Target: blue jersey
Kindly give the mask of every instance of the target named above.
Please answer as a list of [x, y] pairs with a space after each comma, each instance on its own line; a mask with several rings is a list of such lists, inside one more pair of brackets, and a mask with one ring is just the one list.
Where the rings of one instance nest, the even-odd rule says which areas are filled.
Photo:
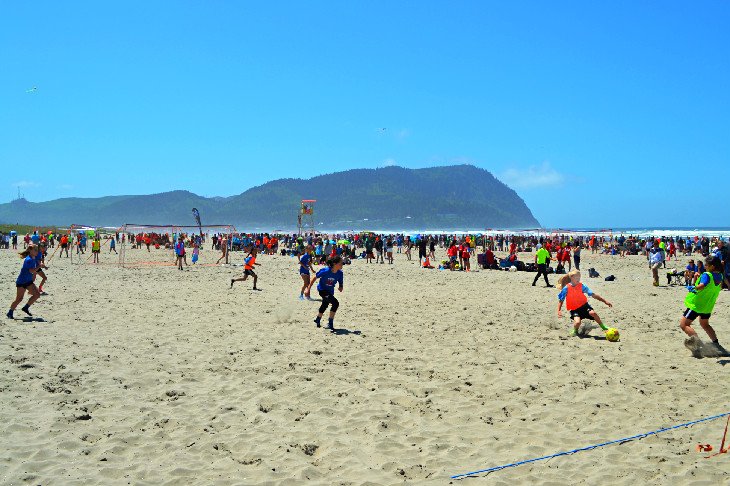
[[[710, 278], [708, 273], [703, 273], [700, 277], [700, 282], [698, 283], [705, 285], [705, 286], [709, 285], [710, 281]], [[713, 272], [712, 274], [715, 285], [719, 285], [722, 281], [723, 277], [721, 273], [715, 273]]]
[[43, 255], [42, 251], [39, 250], [35, 258], [36, 266], [36, 268], [40, 268], [44, 259], [44, 255]]
[[16, 284], [21, 285], [27, 284], [33, 282], [33, 275], [31, 272], [31, 270], [36, 268], [36, 260], [29, 255], [24, 259], [20, 274], [16, 280]]
[[340, 288], [343, 286], [343, 271], [333, 272], [330, 267], [326, 267], [319, 270], [315, 276], [320, 279], [317, 288], [320, 291], [324, 291], [334, 295], [335, 284], [339, 283]]
[[311, 257], [312, 256], [308, 253], [304, 253], [300, 258], [300, 265], [299, 270], [300, 274], [303, 274], [310, 275], [309, 268]]

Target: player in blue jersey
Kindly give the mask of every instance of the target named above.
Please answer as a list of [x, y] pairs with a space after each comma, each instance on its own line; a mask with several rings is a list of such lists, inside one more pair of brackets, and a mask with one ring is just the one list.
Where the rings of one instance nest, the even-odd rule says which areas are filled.
[[327, 267], [321, 269], [317, 272], [315, 277], [310, 283], [306, 293], [309, 298], [311, 288], [318, 279], [317, 289], [322, 299], [322, 303], [317, 316], [314, 321], [317, 327], [321, 327], [321, 319], [328, 306], [331, 306], [329, 316], [327, 330], [334, 331], [333, 321], [340, 302], [334, 296], [335, 287], [338, 283], [338, 291], [343, 292], [343, 273], [342, 271], [343, 261], [341, 257], [337, 256], [327, 260]]

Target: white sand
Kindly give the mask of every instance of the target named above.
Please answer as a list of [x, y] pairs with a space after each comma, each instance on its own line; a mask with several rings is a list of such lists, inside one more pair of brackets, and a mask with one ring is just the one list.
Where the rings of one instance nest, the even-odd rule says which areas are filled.
[[[595, 301], [593, 305], [606, 322], [621, 329], [621, 343], [567, 337], [569, 321], [555, 318], [557, 290], [528, 286], [534, 274], [482, 271], [469, 274], [422, 270], [399, 254], [394, 265], [367, 265], [360, 261], [345, 267], [345, 287], [335, 325], [349, 332], [334, 336], [311, 324], [319, 303], [297, 301], [299, 283], [296, 260], [286, 257], [259, 257], [260, 292], [252, 292], [248, 281], [228, 290], [229, 281], [241, 268], [194, 267], [183, 273], [171, 267], [118, 268], [109, 264], [73, 266], [66, 260], [52, 259], [46, 296], [31, 309], [47, 322], [0, 321], [0, 484], [300, 484], [449, 484], [451, 475], [590, 445], [729, 411], [730, 359], [693, 359], [678, 328], [685, 288], [651, 286], [651, 276], [642, 257], [592, 256], [583, 251], [583, 268], [597, 267], [602, 278], [583, 281], [615, 304], [612, 310]], [[496, 472], [468, 484], [729, 484], [730, 454], [707, 459], [694, 450], [698, 441], [718, 447], [725, 421], [718, 420], [635, 441]], [[1, 251], [2, 302], [11, 302], [20, 261], [13, 252]], [[722, 292], [712, 320], [723, 342], [730, 345], [730, 294]], [[218, 257], [206, 249], [200, 261], [207, 264]], [[610, 273], [619, 277], [615, 282], [602, 281]], [[149, 259], [141, 249], [132, 258]]]

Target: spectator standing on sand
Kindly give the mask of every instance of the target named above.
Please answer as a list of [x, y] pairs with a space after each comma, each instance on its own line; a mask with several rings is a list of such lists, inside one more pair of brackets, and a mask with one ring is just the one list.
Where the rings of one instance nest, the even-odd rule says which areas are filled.
[[655, 287], [659, 286], [659, 268], [661, 267], [663, 258], [662, 253], [658, 248], [652, 248], [652, 252], [649, 257], [651, 272], [652, 270], [653, 284]]
[[537, 244], [537, 251], [534, 258], [538, 268], [538, 272], [533, 281], [532, 286], [535, 286], [540, 276], [543, 276], [547, 287], [552, 287], [548, 280], [547, 267], [549, 263], [550, 259], [550, 254], [541, 244]]
[[730, 278], [730, 249], [726, 243], [719, 237], [712, 255], [716, 256], [720, 261], [720, 272], [723, 276], [722, 288], [728, 291], [728, 285]]

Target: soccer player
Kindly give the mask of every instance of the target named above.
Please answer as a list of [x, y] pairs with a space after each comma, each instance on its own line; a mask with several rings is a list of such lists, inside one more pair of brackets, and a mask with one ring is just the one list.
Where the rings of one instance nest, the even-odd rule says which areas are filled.
[[11, 303], [10, 308], [6, 315], [9, 319], [14, 319], [14, 311], [19, 303], [21, 302], [26, 291], [31, 294], [30, 298], [21, 310], [29, 316], [33, 316], [30, 312], [29, 307], [40, 297], [40, 293], [34, 283], [34, 276], [37, 271], [37, 263], [36, 258], [38, 251], [38, 247], [30, 243], [25, 250], [18, 254], [24, 259], [20, 273], [16, 280], [16, 299]]
[[256, 262], [256, 255], [258, 250], [258, 246], [253, 246], [249, 254], [244, 261], [244, 276], [239, 278], [231, 279], [230, 288], [234, 288], [233, 287], [234, 282], [239, 281], [246, 281], [249, 276], [253, 276], [253, 290], [262, 290], [257, 288], [257, 275], [254, 271], [255, 266], [260, 264]]
[[334, 318], [339, 306], [339, 302], [334, 295], [334, 289], [336, 284], [338, 284], [338, 291], [343, 292], [343, 274], [342, 270], [343, 262], [341, 257], [337, 256], [327, 261], [327, 267], [321, 269], [317, 272], [315, 277], [310, 283], [306, 293], [308, 298], [312, 287], [317, 280], [320, 280], [317, 289], [322, 299], [322, 303], [319, 309], [318, 314], [314, 321], [317, 327], [321, 327], [321, 319], [328, 306], [331, 306], [328, 321], [327, 329], [331, 331], [335, 330], [333, 324]]
[[562, 319], [562, 307], [564, 301], [573, 323], [573, 328], [570, 334], [572, 336], [577, 336], [581, 325], [582, 319], [594, 320], [605, 332], [608, 328], [602, 323], [602, 320], [588, 302], [588, 297], [592, 297], [612, 308], [611, 303], [592, 291], [585, 285], [580, 282], [581, 275], [578, 270], [573, 270], [567, 274], [568, 279], [563, 280], [563, 286], [558, 296], [559, 302], [557, 312], [558, 317]]

